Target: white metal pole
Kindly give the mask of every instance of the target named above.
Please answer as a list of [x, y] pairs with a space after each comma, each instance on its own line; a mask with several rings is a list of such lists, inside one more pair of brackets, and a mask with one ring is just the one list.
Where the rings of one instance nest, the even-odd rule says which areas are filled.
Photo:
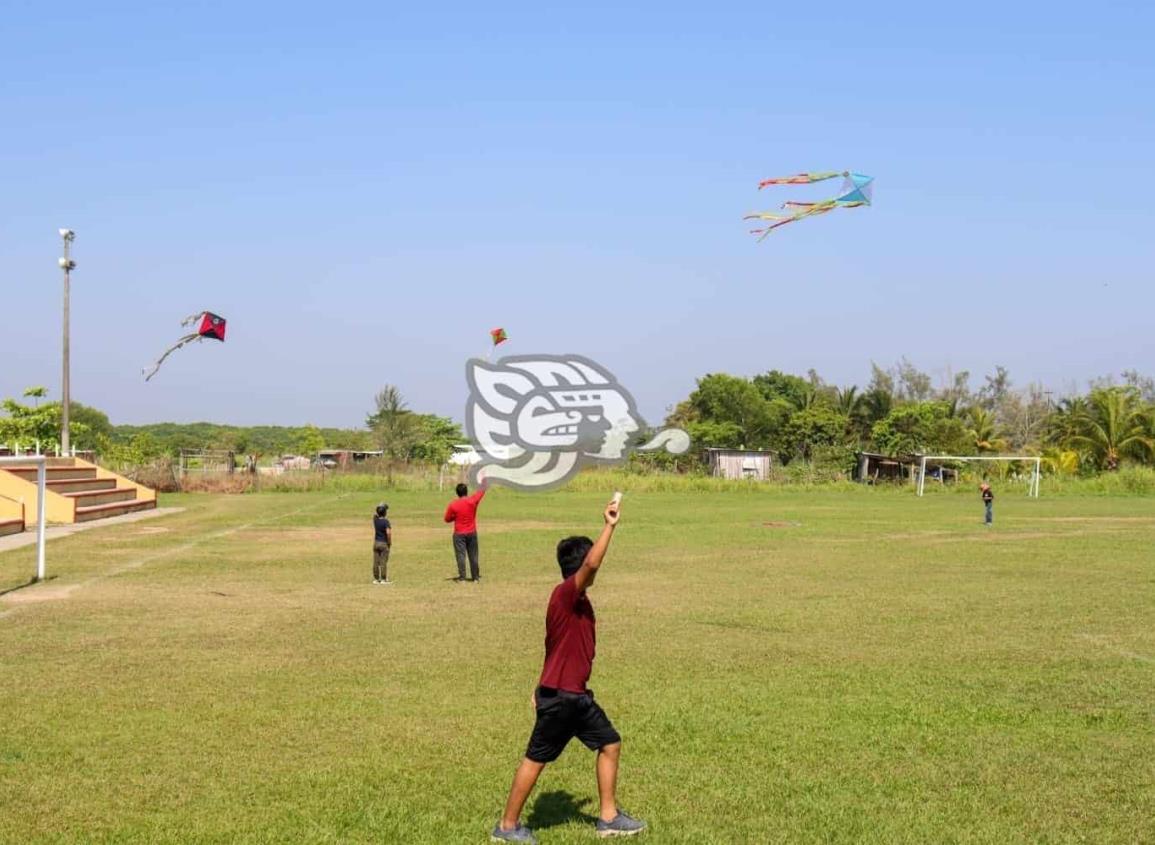
[[46, 559], [45, 552], [46, 530], [46, 484], [47, 462], [45, 458], [41, 457], [38, 462], [37, 487], [38, 487], [37, 516], [37, 581], [43, 581], [46, 576]]
[[60, 454], [67, 455], [70, 447], [70, 422], [71, 400], [70, 377], [70, 271], [76, 266], [70, 255], [70, 246], [75, 236], [71, 229], [59, 229], [63, 242], [63, 257], [58, 261], [63, 271], [63, 306], [62, 379], [61, 393], [62, 423], [61, 446]]
[[927, 457], [923, 456], [920, 462], [920, 466], [918, 483], [917, 494], [920, 498], [923, 494], [924, 490], [924, 482], [925, 478]]

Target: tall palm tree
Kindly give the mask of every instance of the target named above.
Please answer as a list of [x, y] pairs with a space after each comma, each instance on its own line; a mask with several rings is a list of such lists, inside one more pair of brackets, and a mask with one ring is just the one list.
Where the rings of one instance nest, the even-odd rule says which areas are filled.
[[1007, 440], [999, 435], [997, 422], [993, 413], [979, 405], [968, 408], [967, 415], [969, 425], [968, 434], [974, 440], [974, 444], [979, 454], [1000, 452], [1007, 448]]
[[1142, 404], [1138, 393], [1133, 388], [1113, 387], [1093, 391], [1087, 399], [1085, 408], [1075, 420], [1077, 433], [1069, 439], [1072, 444], [1086, 449], [1099, 466], [1112, 471], [1117, 469], [1125, 456], [1142, 460], [1155, 458], [1155, 439], [1151, 434], [1151, 410]]

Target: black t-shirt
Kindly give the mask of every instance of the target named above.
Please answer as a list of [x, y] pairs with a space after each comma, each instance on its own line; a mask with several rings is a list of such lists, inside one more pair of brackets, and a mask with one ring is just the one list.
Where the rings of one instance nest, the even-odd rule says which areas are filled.
[[389, 543], [387, 532], [391, 527], [391, 523], [387, 518], [375, 516], [373, 519], [375, 531], [375, 543]]
[[982, 498], [984, 502], [989, 503], [993, 501], [994, 495], [992, 490], [988, 488], [982, 491]]

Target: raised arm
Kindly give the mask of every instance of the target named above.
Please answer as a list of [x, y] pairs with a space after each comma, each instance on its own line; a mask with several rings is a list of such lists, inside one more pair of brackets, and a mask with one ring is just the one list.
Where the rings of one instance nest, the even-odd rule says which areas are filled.
[[588, 553], [582, 565], [574, 577], [576, 590], [580, 593], [592, 586], [609, 546], [620, 517], [620, 502], [614, 500], [607, 505], [603, 513], [604, 527]]

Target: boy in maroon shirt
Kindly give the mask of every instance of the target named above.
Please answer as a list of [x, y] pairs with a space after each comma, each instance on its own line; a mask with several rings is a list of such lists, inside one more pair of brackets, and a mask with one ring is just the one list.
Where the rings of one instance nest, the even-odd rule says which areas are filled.
[[492, 841], [537, 843], [530, 829], [520, 823], [520, 812], [546, 764], [557, 759], [573, 736], [597, 753], [596, 767], [600, 806], [596, 829], [599, 836], [626, 836], [640, 833], [647, 825], [621, 811], [616, 804], [616, 783], [622, 739], [587, 686], [595, 654], [596, 620], [586, 590], [593, 584], [620, 518], [620, 501], [617, 496], [603, 511], [605, 524], [596, 542], [586, 537], [568, 537], [558, 544], [557, 557], [564, 581], [552, 591], [546, 618], [545, 661], [539, 684], [531, 698], [537, 717], [525, 756], [515, 774], [503, 816], [491, 834]]

